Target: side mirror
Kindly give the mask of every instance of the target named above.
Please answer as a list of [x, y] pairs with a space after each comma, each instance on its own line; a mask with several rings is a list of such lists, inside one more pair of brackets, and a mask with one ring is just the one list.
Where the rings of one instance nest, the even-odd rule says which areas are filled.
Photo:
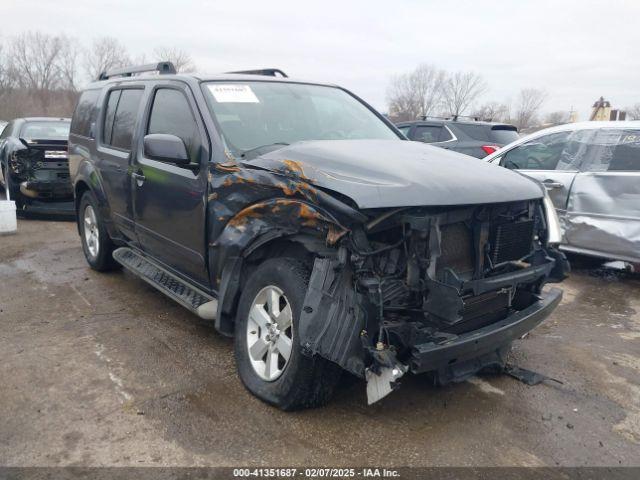
[[154, 160], [182, 165], [188, 165], [190, 161], [185, 144], [182, 139], [174, 135], [166, 134], [149, 134], [144, 137], [144, 155], [149, 158]]

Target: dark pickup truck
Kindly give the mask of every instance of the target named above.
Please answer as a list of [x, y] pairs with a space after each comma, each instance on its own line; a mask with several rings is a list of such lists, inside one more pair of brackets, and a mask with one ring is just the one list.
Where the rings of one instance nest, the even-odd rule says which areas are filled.
[[321, 405], [328, 400], [343, 369], [365, 380], [370, 404], [391, 392], [404, 372], [429, 373], [438, 384], [463, 380], [484, 368], [502, 367], [511, 342], [538, 325], [560, 303], [560, 289], [543, 290], [544, 284], [564, 279], [569, 265], [552, 243], [559, 241], [557, 217], [540, 184], [515, 173], [462, 155], [404, 139], [394, 126], [358, 97], [340, 87], [290, 80], [278, 70], [247, 71], [215, 76], [178, 75], [169, 63], [106, 72], [81, 94], [68, 142], [80, 237], [87, 261], [97, 271], [122, 265], [204, 319], [212, 321], [219, 332], [234, 337], [238, 375], [251, 393], [285, 410]]

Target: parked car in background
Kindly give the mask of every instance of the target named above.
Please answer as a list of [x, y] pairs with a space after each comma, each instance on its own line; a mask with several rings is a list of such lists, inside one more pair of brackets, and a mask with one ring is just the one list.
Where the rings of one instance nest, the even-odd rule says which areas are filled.
[[448, 119], [433, 117], [424, 117], [421, 120], [397, 123], [397, 127], [408, 139], [425, 143], [462, 153], [479, 158], [483, 158], [497, 150], [501, 147], [518, 139], [517, 128], [511, 124], [484, 122], [472, 120], [462, 120], [458, 117]]
[[522, 138], [485, 159], [490, 162], [522, 173], [538, 180], [544, 184], [559, 214], [563, 231], [562, 250], [608, 259], [640, 263], [640, 121], [628, 122], [586, 122], [563, 125], [543, 130]]
[[8, 123], [8, 122], [0, 120], [0, 135], [1, 135], [4, 129]]
[[73, 192], [70, 180], [67, 155], [67, 147], [70, 119], [64, 118], [32, 117], [11, 120], [0, 135], [0, 180], [15, 201], [17, 210], [34, 213], [74, 214]]
[[[177, 75], [171, 63], [108, 71], [82, 93], [73, 118], [69, 147], [80, 237], [88, 264], [99, 271], [122, 265], [234, 339], [239, 376], [248, 390], [263, 400], [286, 410], [325, 404], [344, 369], [366, 380], [370, 403], [390, 393], [404, 372], [431, 373], [438, 383], [461, 381], [485, 367], [502, 367], [512, 341], [541, 323], [561, 301], [560, 289], [541, 290], [545, 283], [562, 281], [567, 268], [565, 256], [554, 247], [559, 229], [554, 209], [544, 202], [544, 189], [527, 178], [460, 154], [406, 140], [382, 115], [343, 88], [248, 72], [213, 76]], [[161, 72], [155, 75], [133, 75], [145, 71]]]

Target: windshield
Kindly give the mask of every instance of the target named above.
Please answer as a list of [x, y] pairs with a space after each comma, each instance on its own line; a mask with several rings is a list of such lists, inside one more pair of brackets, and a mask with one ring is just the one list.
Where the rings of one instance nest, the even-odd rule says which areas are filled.
[[228, 149], [236, 156], [263, 146], [289, 144], [300, 141], [313, 140], [371, 139], [399, 139], [398, 135], [364, 105], [343, 90], [334, 87], [278, 82], [237, 82], [231, 83], [207, 82], [203, 88], [210, 101], [212, 112], [220, 128]]
[[20, 133], [20, 137], [26, 140], [32, 139], [45, 140], [67, 140], [69, 135], [70, 123], [69, 121], [34, 121], [25, 123], [22, 128]]

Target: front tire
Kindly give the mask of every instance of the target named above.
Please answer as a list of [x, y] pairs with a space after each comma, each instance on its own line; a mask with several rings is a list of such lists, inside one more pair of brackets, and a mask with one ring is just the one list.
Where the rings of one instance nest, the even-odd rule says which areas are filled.
[[339, 366], [317, 356], [309, 357], [302, 354], [298, 336], [299, 319], [307, 289], [309, 274], [308, 268], [299, 260], [291, 258], [273, 258], [261, 263], [249, 276], [240, 298], [235, 329], [235, 355], [239, 375], [246, 388], [256, 396], [266, 402], [284, 410], [291, 410], [321, 406], [327, 403], [340, 377], [341, 371]]
[[86, 191], [81, 198], [77, 218], [84, 254], [87, 261], [91, 268], [97, 271], [107, 271], [115, 269], [119, 266], [112, 256], [113, 251], [115, 247], [104, 225], [104, 222], [100, 216], [96, 200], [94, 196], [90, 191]]

